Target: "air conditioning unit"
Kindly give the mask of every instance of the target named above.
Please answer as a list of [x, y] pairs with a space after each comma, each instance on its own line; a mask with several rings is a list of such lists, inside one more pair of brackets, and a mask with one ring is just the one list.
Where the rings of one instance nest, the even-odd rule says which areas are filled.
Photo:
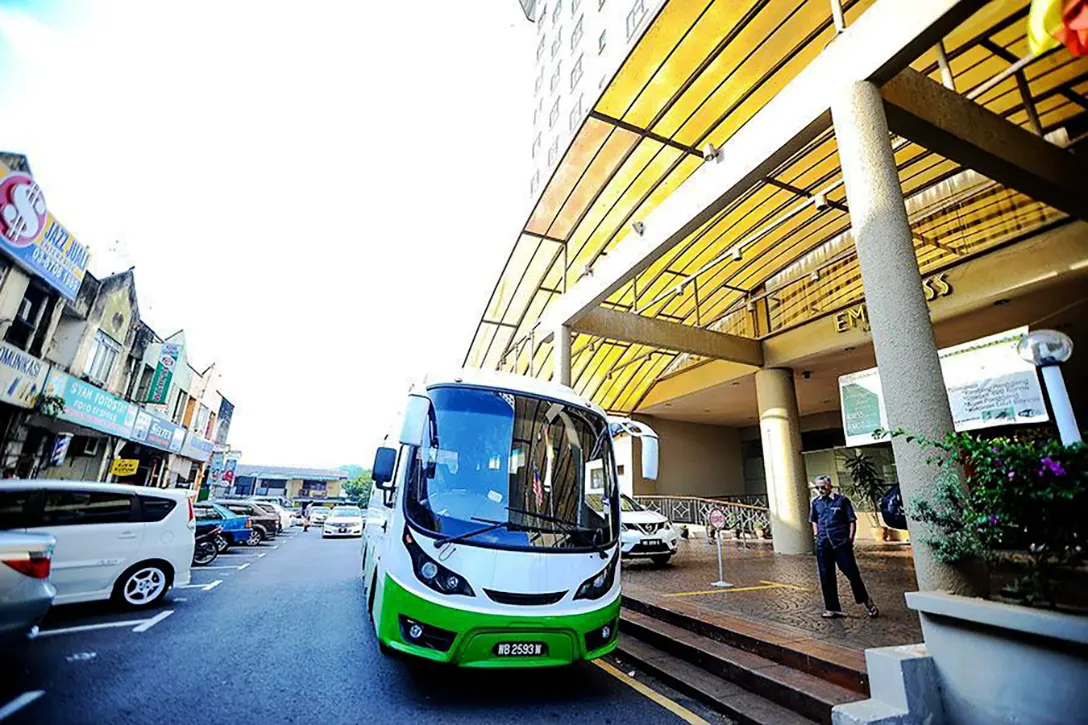
[[33, 310], [33, 306], [30, 300], [25, 298], [21, 300], [19, 309], [17, 315], [18, 318], [30, 324]]

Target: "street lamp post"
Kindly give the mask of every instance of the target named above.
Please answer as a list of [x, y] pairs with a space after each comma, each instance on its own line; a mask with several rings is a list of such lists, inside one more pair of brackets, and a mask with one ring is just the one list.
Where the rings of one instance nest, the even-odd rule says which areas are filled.
[[1064, 381], [1060, 366], [1070, 358], [1073, 350], [1073, 342], [1066, 334], [1052, 330], [1037, 330], [1023, 336], [1017, 346], [1017, 351], [1021, 358], [1040, 368], [1059, 432], [1062, 444], [1068, 446], [1082, 441], [1080, 433]]

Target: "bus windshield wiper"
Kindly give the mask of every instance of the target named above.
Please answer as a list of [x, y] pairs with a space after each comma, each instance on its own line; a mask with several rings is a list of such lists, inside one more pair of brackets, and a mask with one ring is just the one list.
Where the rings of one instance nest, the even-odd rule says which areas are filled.
[[597, 531], [597, 529], [579, 526], [577, 522], [573, 522], [528, 510], [521, 509], [507, 506], [506, 510], [512, 512], [521, 514], [531, 516], [567, 527], [568, 532], [576, 532], [574, 531], [584, 532]]
[[442, 537], [435, 540], [434, 545], [436, 549], [448, 543], [456, 543], [472, 537], [504, 527], [509, 526], [510, 522], [491, 522], [490, 525], [474, 530], [455, 535]]

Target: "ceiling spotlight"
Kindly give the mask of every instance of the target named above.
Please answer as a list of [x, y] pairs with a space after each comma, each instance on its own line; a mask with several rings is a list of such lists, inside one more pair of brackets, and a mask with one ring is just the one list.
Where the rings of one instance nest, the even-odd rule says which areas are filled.
[[821, 193], [815, 193], [812, 198], [813, 203], [817, 211], [824, 211], [831, 207], [828, 202], [825, 194]]
[[702, 150], [704, 161], [709, 161], [718, 159], [720, 156], [720, 150], [713, 143], [707, 143]]
[[636, 221], [632, 223], [632, 227], [636, 233], [640, 236], [644, 235], [645, 226], [642, 221]]
[[812, 271], [810, 275], [810, 282], [818, 282], [820, 279], [820, 274], [818, 269]]
[[676, 286], [672, 291], [672, 294], [677, 297], [683, 295], [684, 291], [684, 284], [682, 283]]
[[733, 261], [741, 261], [742, 257], [742, 250], [739, 246], [731, 249], [730, 251]]

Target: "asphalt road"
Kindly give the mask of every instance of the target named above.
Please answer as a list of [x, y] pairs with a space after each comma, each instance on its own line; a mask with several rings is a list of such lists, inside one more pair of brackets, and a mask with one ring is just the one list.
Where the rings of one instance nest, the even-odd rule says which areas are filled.
[[[193, 587], [175, 591], [157, 611], [132, 615], [105, 606], [56, 608], [42, 625], [43, 636], [14, 653], [0, 653], [0, 720], [5, 703], [43, 693], [6, 718], [3, 723], [181, 724], [230, 723], [510, 722], [527, 723], [590, 722], [606, 725], [684, 722], [680, 715], [592, 662], [554, 670], [475, 671], [436, 667], [380, 655], [364, 612], [358, 540], [323, 540], [313, 531], [279, 539], [276, 544], [219, 558], [215, 568], [194, 569]], [[679, 700], [674, 693], [638, 674], [637, 679], [668, 698]], [[722, 720], [689, 702], [680, 703], [713, 723]], [[101, 629], [72, 628], [117, 622], [129, 624]]]

